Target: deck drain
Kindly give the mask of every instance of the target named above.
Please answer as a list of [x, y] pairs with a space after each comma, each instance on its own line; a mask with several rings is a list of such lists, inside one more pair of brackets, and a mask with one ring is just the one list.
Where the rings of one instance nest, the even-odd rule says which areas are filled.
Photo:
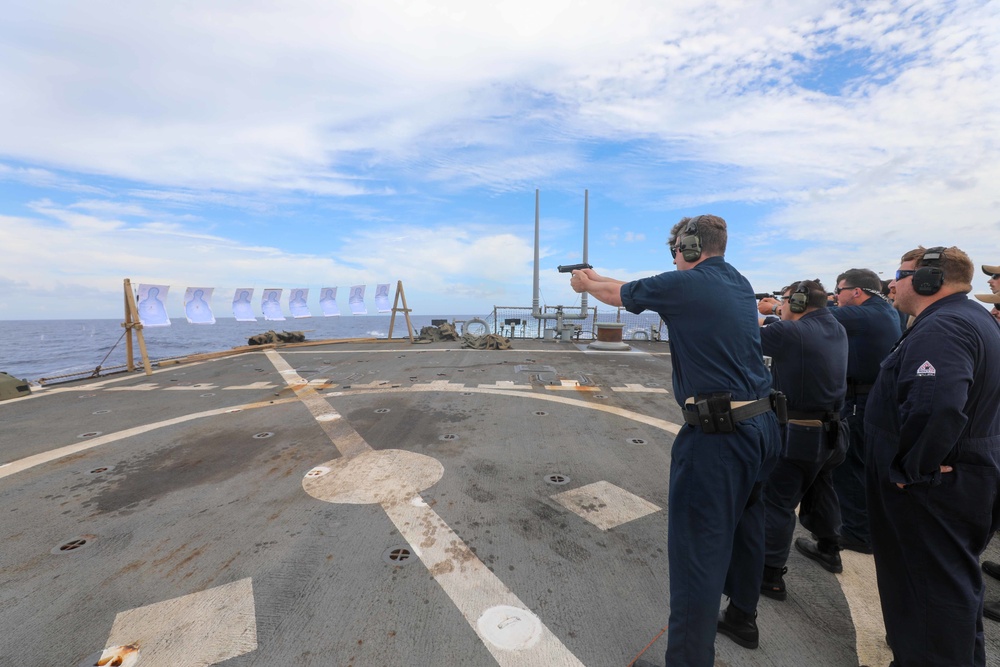
[[551, 475], [546, 475], [544, 479], [548, 483], [555, 485], [565, 485], [571, 481], [569, 476], [561, 474], [549, 474]]
[[330, 472], [330, 468], [323, 466], [317, 466], [308, 471], [305, 476], [307, 478], [315, 478], [324, 476]]
[[86, 438], [92, 438], [98, 436], [103, 433], [99, 431], [91, 431], [93, 432], [88, 432], [80, 434], [76, 437], [83, 439]]
[[111, 412], [111, 410], [103, 409], [105, 410], [98, 410], [91, 413], [95, 415], [107, 414]]
[[100, 474], [106, 472], [110, 470], [110, 466], [99, 466], [89, 471], [89, 474]]
[[545, 411], [535, 411], [533, 414], [536, 416], [546, 416], [549, 414]]
[[627, 440], [628, 443], [636, 445], [643, 445], [647, 444], [647, 441], [643, 439], [639, 438], [631, 438]]
[[76, 552], [85, 547], [95, 540], [97, 536], [91, 535], [84, 535], [75, 537], [57, 546], [50, 551], [51, 554], [58, 555]]
[[455, 434], [444, 434], [438, 437], [440, 438], [438, 439], [447, 441], [454, 440], [458, 439], [458, 436]]
[[473, 394], [473, 392], [462, 392], [461, 395], [466, 396], [472, 396]]
[[215, 393], [210, 392], [208, 393], [204, 393], [199, 396], [201, 397], [210, 397], [215, 395]]
[[595, 400], [596, 399], [605, 399], [608, 397], [605, 395], [601, 394], [598, 394], [594, 395]]
[[397, 546], [387, 549], [382, 556], [384, 561], [390, 564], [397, 565], [404, 565], [416, 559], [416, 557], [409, 547]]
[[387, 408], [380, 408], [373, 411], [377, 414], [382, 414], [389, 413], [391, 409]]
[[251, 436], [255, 439], [265, 439], [274, 436], [274, 432], [261, 432]]
[[242, 409], [238, 408], [234, 409], [231, 409], [226, 411], [226, 413], [238, 413], [242, 411]]

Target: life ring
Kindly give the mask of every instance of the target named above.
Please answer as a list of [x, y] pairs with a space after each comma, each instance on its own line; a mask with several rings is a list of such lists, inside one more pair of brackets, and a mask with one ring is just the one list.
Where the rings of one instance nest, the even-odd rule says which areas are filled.
[[[473, 318], [464, 322], [462, 331], [463, 335], [468, 334], [481, 336], [490, 333], [490, 328], [487, 322], [479, 318]], [[475, 324], [482, 325], [482, 332], [477, 334], [470, 331], [470, 326]]]

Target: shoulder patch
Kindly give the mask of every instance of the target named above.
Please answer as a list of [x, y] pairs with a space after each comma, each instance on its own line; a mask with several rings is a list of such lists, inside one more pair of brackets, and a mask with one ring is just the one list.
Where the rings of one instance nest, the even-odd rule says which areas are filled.
[[928, 361], [925, 361], [917, 370], [916, 374], [918, 377], [927, 376], [936, 376], [936, 370], [932, 364]]

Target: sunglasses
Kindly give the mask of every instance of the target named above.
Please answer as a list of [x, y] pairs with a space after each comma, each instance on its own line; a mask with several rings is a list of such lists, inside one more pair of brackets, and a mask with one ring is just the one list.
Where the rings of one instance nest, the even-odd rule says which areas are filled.
[[853, 290], [857, 288], [853, 287], [843, 286], [845, 287], [839, 287], [835, 288], [834, 292], [837, 296], [838, 295], [843, 291], [848, 290]]
[[991, 274], [991, 278], [994, 280], [1000, 279], [1000, 274], [994, 273], [995, 274]]
[[895, 274], [895, 281], [899, 281], [904, 278], [913, 276], [916, 272], [916, 270], [897, 270]]

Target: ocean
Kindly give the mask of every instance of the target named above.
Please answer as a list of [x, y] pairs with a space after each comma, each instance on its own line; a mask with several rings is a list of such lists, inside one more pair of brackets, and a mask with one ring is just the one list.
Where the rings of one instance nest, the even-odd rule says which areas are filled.
[[[76, 379], [92, 372], [99, 365], [105, 370], [126, 364], [126, 345], [120, 319], [94, 319], [86, 320], [0, 320], [0, 334], [7, 343], [0, 354], [0, 370], [18, 378], [34, 382], [70, 375]], [[249, 337], [272, 330], [303, 331], [307, 340], [341, 339], [363, 337], [387, 339], [391, 316], [387, 315], [317, 317], [276, 321], [241, 322], [231, 318], [218, 318], [215, 324], [192, 324], [183, 318], [172, 318], [169, 327], [148, 327], [143, 329], [148, 353], [152, 361], [208, 352], [222, 351], [247, 344]], [[530, 308], [504, 309], [498, 306], [496, 332], [509, 337], [536, 338], [541, 336], [543, 328], [553, 326], [551, 322], [543, 324], [530, 317]], [[647, 313], [637, 316], [622, 312], [597, 313], [597, 321], [626, 321], [625, 340], [635, 335], [645, 336], [651, 327], [661, 329], [658, 316]], [[432, 325], [434, 319], [456, 322], [477, 318], [487, 323], [490, 332], [494, 331], [493, 315], [446, 316], [438, 315], [419, 316], [410, 314], [415, 336], [423, 327]], [[393, 330], [393, 338], [406, 338], [406, 319], [398, 313]], [[138, 347], [135, 343], [134, 350], [137, 365], [141, 365]], [[472, 333], [483, 333], [482, 326], [471, 327]], [[521, 326], [513, 326], [510, 317], [514, 317]], [[585, 332], [593, 327], [583, 324]]]
[[[93, 370], [99, 365], [105, 369], [126, 364], [126, 345], [120, 319], [95, 319], [91, 320], [0, 320], [0, 336], [7, 341], [0, 355], [0, 370], [18, 378], [34, 381]], [[303, 331], [307, 340], [365, 337], [387, 338], [391, 315], [318, 317], [277, 321], [239, 322], [232, 318], [218, 318], [215, 324], [191, 324], [185, 319], [172, 318], [169, 327], [146, 327], [143, 331], [150, 359], [156, 360], [207, 352], [215, 352], [247, 344], [249, 337], [272, 330]], [[432, 319], [469, 319], [475, 316], [416, 316], [410, 315], [416, 336], [422, 327], [431, 325]], [[405, 338], [407, 334], [405, 317], [399, 313], [394, 324], [393, 338]], [[135, 361], [141, 366], [138, 345], [134, 344]]]

